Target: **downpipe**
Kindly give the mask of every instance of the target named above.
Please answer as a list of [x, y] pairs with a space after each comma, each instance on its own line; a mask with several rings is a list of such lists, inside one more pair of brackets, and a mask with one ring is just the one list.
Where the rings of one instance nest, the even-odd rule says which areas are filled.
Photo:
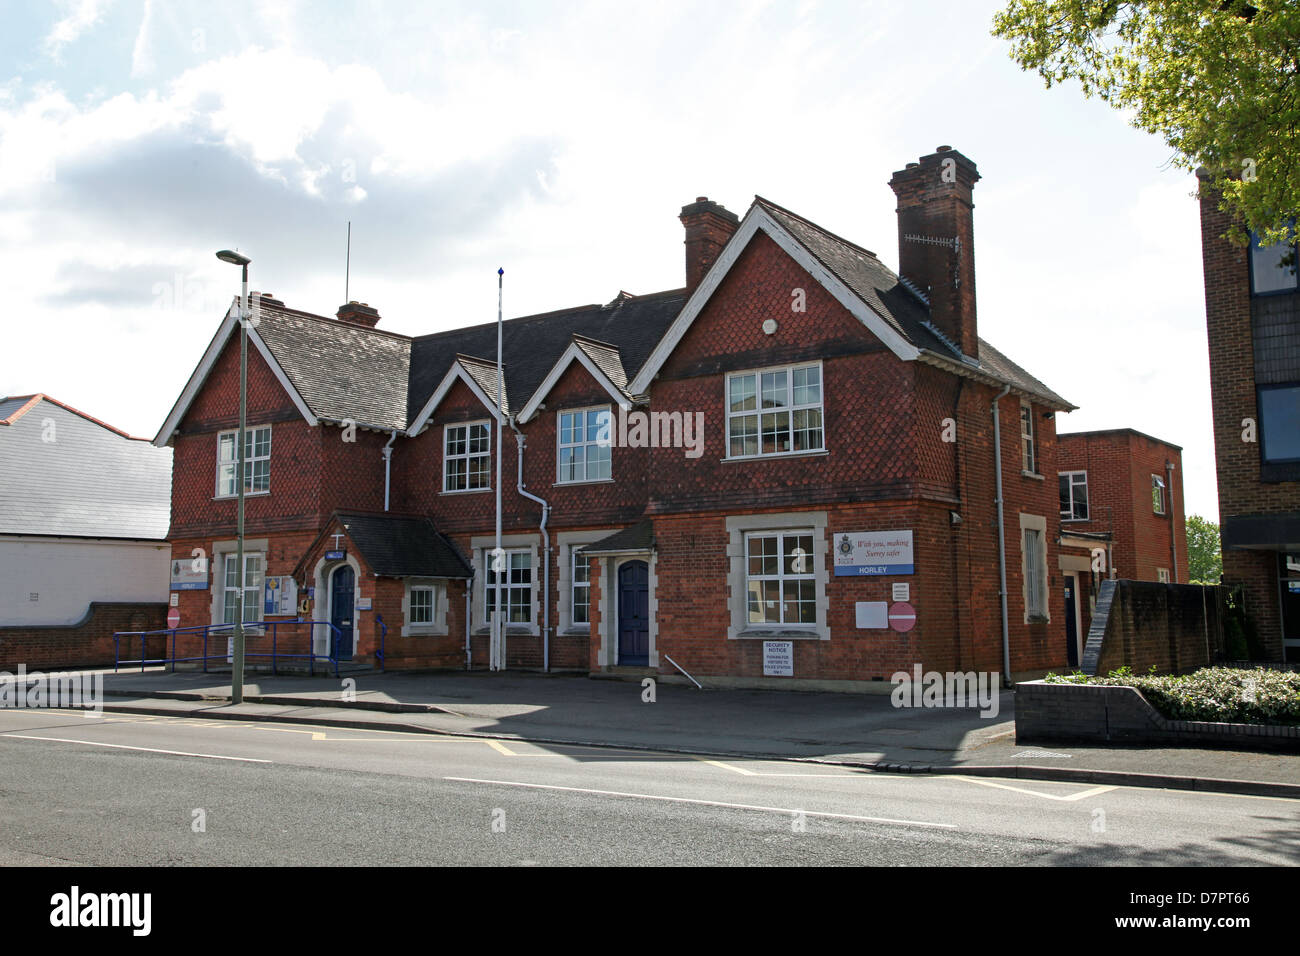
[[1000, 401], [1010, 393], [1011, 387], [1009, 383], [996, 397], [992, 405], [995, 445], [995, 468], [999, 571], [1004, 686], [1010, 686], [1011, 678], [1009, 644], [1009, 619], [1008, 615], [1003, 482], [1000, 418]]
[[398, 434], [397, 430], [393, 430], [390, 438], [386, 445], [381, 450], [384, 460], [384, 511], [388, 513], [390, 505], [390, 489], [391, 461], [394, 443]]
[[525, 437], [516, 425], [513, 416], [508, 421], [517, 438], [517, 461], [518, 467], [517, 490], [520, 495], [543, 506], [540, 530], [544, 540], [543, 555], [543, 615], [544, 619], [542, 632], [543, 642], [543, 671], [549, 674], [550, 600], [549, 579], [551, 547], [547, 525], [550, 507], [547, 501], [527, 491], [525, 487], [523, 475], [523, 464], [525, 444]]

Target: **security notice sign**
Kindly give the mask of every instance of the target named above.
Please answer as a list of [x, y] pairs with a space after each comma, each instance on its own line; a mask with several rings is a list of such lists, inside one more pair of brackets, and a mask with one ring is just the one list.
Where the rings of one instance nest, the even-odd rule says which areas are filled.
[[793, 676], [794, 672], [793, 663], [793, 641], [763, 641], [763, 672], [765, 676]]
[[835, 576], [881, 575], [914, 574], [913, 543], [913, 533], [910, 529], [889, 531], [855, 532], [840, 532], [833, 535], [834, 570]]

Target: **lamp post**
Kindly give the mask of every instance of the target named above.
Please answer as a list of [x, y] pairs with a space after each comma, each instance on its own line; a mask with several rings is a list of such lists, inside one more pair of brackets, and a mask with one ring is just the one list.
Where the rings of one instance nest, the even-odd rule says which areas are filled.
[[248, 266], [252, 259], [235, 251], [221, 250], [215, 254], [221, 261], [242, 267], [242, 287], [239, 318], [240, 332], [240, 370], [239, 421], [236, 460], [238, 601], [233, 643], [231, 697], [233, 705], [242, 703], [245, 653], [244, 616], [245, 588], [244, 533], [245, 505], [245, 477], [247, 389], [247, 323], [249, 318], [248, 297]]

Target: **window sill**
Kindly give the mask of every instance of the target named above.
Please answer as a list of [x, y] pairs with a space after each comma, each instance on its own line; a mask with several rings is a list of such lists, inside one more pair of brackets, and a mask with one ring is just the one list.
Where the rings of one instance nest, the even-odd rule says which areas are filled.
[[449, 630], [445, 627], [439, 628], [433, 625], [422, 625], [410, 625], [404, 626], [401, 630], [401, 637], [408, 637], [415, 638], [447, 636]]
[[735, 635], [735, 639], [768, 640], [778, 640], [801, 639], [818, 640], [822, 637], [815, 629], [809, 628], [791, 629], [769, 628], [746, 628]]
[[1067, 518], [1061, 517], [1061, 524], [1086, 524], [1092, 520], [1089, 518]]
[[1021, 476], [1039, 481], [1044, 481], [1045, 477], [1044, 475], [1034, 472], [1027, 471], [1022, 469]]
[[[238, 501], [238, 493], [229, 495], [214, 495], [211, 500], [216, 501]], [[245, 499], [249, 498], [267, 496], [271, 493], [268, 491], [245, 492]]]
[[[507, 637], [514, 636], [540, 636], [540, 630], [532, 625], [513, 625], [506, 627], [504, 632]], [[491, 636], [491, 627], [478, 627], [472, 631], [472, 636]]]
[[447, 490], [440, 491], [439, 495], [460, 495], [491, 492], [492, 488], [483, 488], [481, 489]]
[[597, 479], [577, 481], [558, 481], [553, 483], [552, 487], [564, 487], [603, 484], [614, 484], [615, 480], [611, 478], [607, 479]]
[[741, 456], [731, 456], [718, 460], [722, 463], [763, 461], [809, 457], [827, 456], [830, 452], [825, 449], [815, 450], [787, 452]]

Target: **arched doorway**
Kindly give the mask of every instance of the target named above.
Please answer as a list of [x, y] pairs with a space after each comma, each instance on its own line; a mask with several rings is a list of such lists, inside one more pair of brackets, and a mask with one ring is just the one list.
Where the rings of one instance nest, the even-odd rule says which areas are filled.
[[330, 579], [330, 621], [339, 631], [337, 654], [339, 660], [350, 660], [353, 656], [355, 589], [355, 575], [352, 567], [348, 564], [342, 564], [332, 572]]

